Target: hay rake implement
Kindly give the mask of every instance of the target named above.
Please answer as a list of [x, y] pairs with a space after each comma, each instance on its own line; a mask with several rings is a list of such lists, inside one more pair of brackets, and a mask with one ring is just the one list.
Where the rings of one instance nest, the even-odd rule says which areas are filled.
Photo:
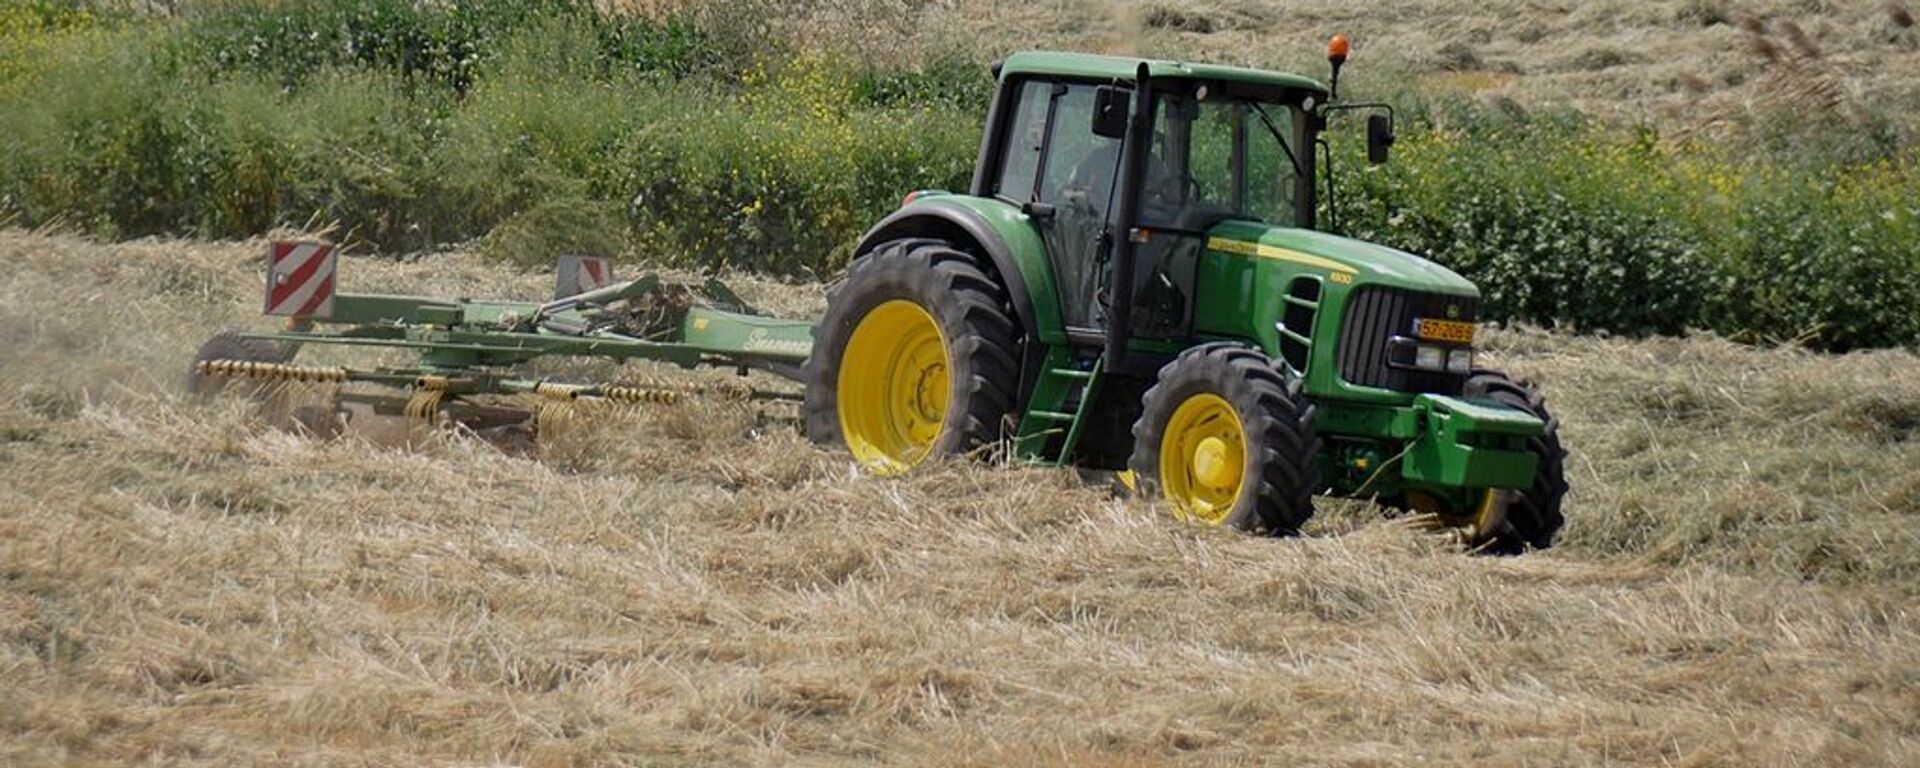
[[[696, 383], [649, 375], [626, 375], [613, 382], [577, 382], [525, 375], [524, 365], [545, 357], [664, 362], [686, 369], [705, 366], [733, 369], [743, 375], [754, 368], [796, 380], [812, 345], [810, 323], [762, 316], [717, 279], [694, 286], [665, 281], [655, 274], [616, 282], [605, 260], [563, 257], [555, 299], [545, 303], [337, 292], [337, 262], [332, 246], [317, 242], [274, 242], [269, 250], [266, 313], [288, 317], [284, 331], [222, 333], [203, 344], [189, 373], [189, 390], [204, 396], [241, 382], [265, 397], [282, 385], [326, 386], [337, 405], [364, 405], [377, 414], [402, 416], [419, 425], [450, 420], [478, 430], [534, 420], [544, 430], [561, 425], [577, 406], [593, 404], [617, 406], [672, 404], [690, 396], [712, 396], [730, 400], [795, 400], [798, 394], [755, 389], [736, 381]], [[294, 364], [293, 357], [309, 347], [398, 350], [416, 355], [409, 364], [362, 367]], [[491, 396], [507, 396], [514, 405], [497, 405]], [[346, 390], [347, 384], [374, 385]]]

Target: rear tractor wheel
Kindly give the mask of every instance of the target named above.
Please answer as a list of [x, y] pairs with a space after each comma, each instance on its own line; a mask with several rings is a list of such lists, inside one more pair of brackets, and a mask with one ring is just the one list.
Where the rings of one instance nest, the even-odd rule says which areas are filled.
[[1135, 445], [1130, 466], [1143, 491], [1168, 503], [1180, 517], [1204, 523], [1280, 535], [1296, 535], [1312, 514], [1311, 496], [1319, 489], [1318, 438], [1310, 427], [1313, 409], [1302, 394], [1298, 382], [1287, 379], [1267, 356], [1257, 351], [1232, 344], [1209, 344], [1191, 348], [1160, 370], [1157, 383], [1144, 395], [1142, 415], [1134, 426]]
[[974, 256], [935, 239], [886, 242], [855, 262], [844, 280], [829, 293], [827, 314], [814, 331], [814, 350], [805, 367], [806, 392], [803, 413], [808, 437], [818, 443], [845, 445], [859, 463], [880, 474], [900, 474], [935, 455], [964, 454], [999, 443], [1018, 389], [1017, 328], [1006, 307], [1005, 291]]

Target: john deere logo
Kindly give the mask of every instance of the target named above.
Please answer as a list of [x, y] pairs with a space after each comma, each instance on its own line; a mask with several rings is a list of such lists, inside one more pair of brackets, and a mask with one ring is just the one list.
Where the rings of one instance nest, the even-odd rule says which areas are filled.
[[1447, 318], [1452, 319], [1459, 319], [1461, 312], [1459, 305], [1448, 305], [1445, 311]]

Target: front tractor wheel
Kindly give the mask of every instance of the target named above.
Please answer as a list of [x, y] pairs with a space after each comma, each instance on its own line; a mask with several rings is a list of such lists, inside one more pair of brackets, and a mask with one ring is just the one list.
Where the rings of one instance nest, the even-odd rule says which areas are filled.
[[1157, 383], [1144, 395], [1143, 412], [1134, 427], [1135, 446], [1129, 466], [1148, 494], [1160, 496], [1180, 516], [1194, 521], [1280, 535], [1295, 535], [1312, 514], [1311, 497], [1319, 489], [1318, 438], [1311, 429], [1312, 407], [1304, 398], [1297, 381], [1289, 381], [1265, 354], [1236, 345], [1210, 344], [1189, 349], [1160, 370]]
[[1536, 389], [1497, 370], [1475, 369], [1464, 384], [1462, 395], [1488, 399], [1537, 417], [1546, 425], [1542, 434], [1527, 441], [1527, 450], [1536, 456], [1536, 470], [1528, 487], [1517, 489], [1471, 489], [1450, 494], [1415, 490], [1382, 501], [1388, 506], [1427, 517], [1436, 528], [1452, 530], [1477, 551], [1497, 555], [1517, 555], [1532, 549], [1548, 549], [1564, 523], [1561, 503], [1569, 487], [1564, 476], [1565, 453], [1558, 436], [1558, 423]]
[[1562, 501], [1568, 489], [1563, 466], [1566, 453], [1558, 437], [1558, 423], [1547, 408], [1543, 398], [1536, 389], [1499, 371], [1476, 369], [1464, 385], [1464, 395], [1491, 399], [1539, 418], [1546, 425], [1543, 434], [1528, 440], [1527, 447], [1537, 458], [1536, 470], [1530, 486], [1511, 494], [1503, 519], [1485, 545], [1487, 552], [1516, 555], [1527, 550], [1548, 548], [1563, 524]]
[[815, 331], [813, 354], [806, 363], [804, 416], [808, 437], [818, 443], [845, 445], [859, 463], [880, 474], [900, 474], [932, 456], [967, 453], [998, 442], [1017, 393], [1016, 325], [1007, 312], [1004, 291], [973, 256], [937, 240], [887, 242], [856, 262], [829, 297], [827, 313]]

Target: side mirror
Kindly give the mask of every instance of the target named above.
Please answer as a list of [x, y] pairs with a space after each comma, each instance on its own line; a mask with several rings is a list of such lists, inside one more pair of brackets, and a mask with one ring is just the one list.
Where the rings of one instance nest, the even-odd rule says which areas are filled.
[[1371, 164], [1377, 165], [1386, 163], [1389, 158], [1389, 151], [1395, 140], [1392, 118], [1386, 114], [1374, 113], [1367, 118], [1367, 145], [1368, 159]]
[[1114, 86], [1100, 86], [1096, 89], [1091, 128], [1093, 134], [1110, 139], [1122, 139], [1126, 132], [1130, 106], [1131, 91]]

